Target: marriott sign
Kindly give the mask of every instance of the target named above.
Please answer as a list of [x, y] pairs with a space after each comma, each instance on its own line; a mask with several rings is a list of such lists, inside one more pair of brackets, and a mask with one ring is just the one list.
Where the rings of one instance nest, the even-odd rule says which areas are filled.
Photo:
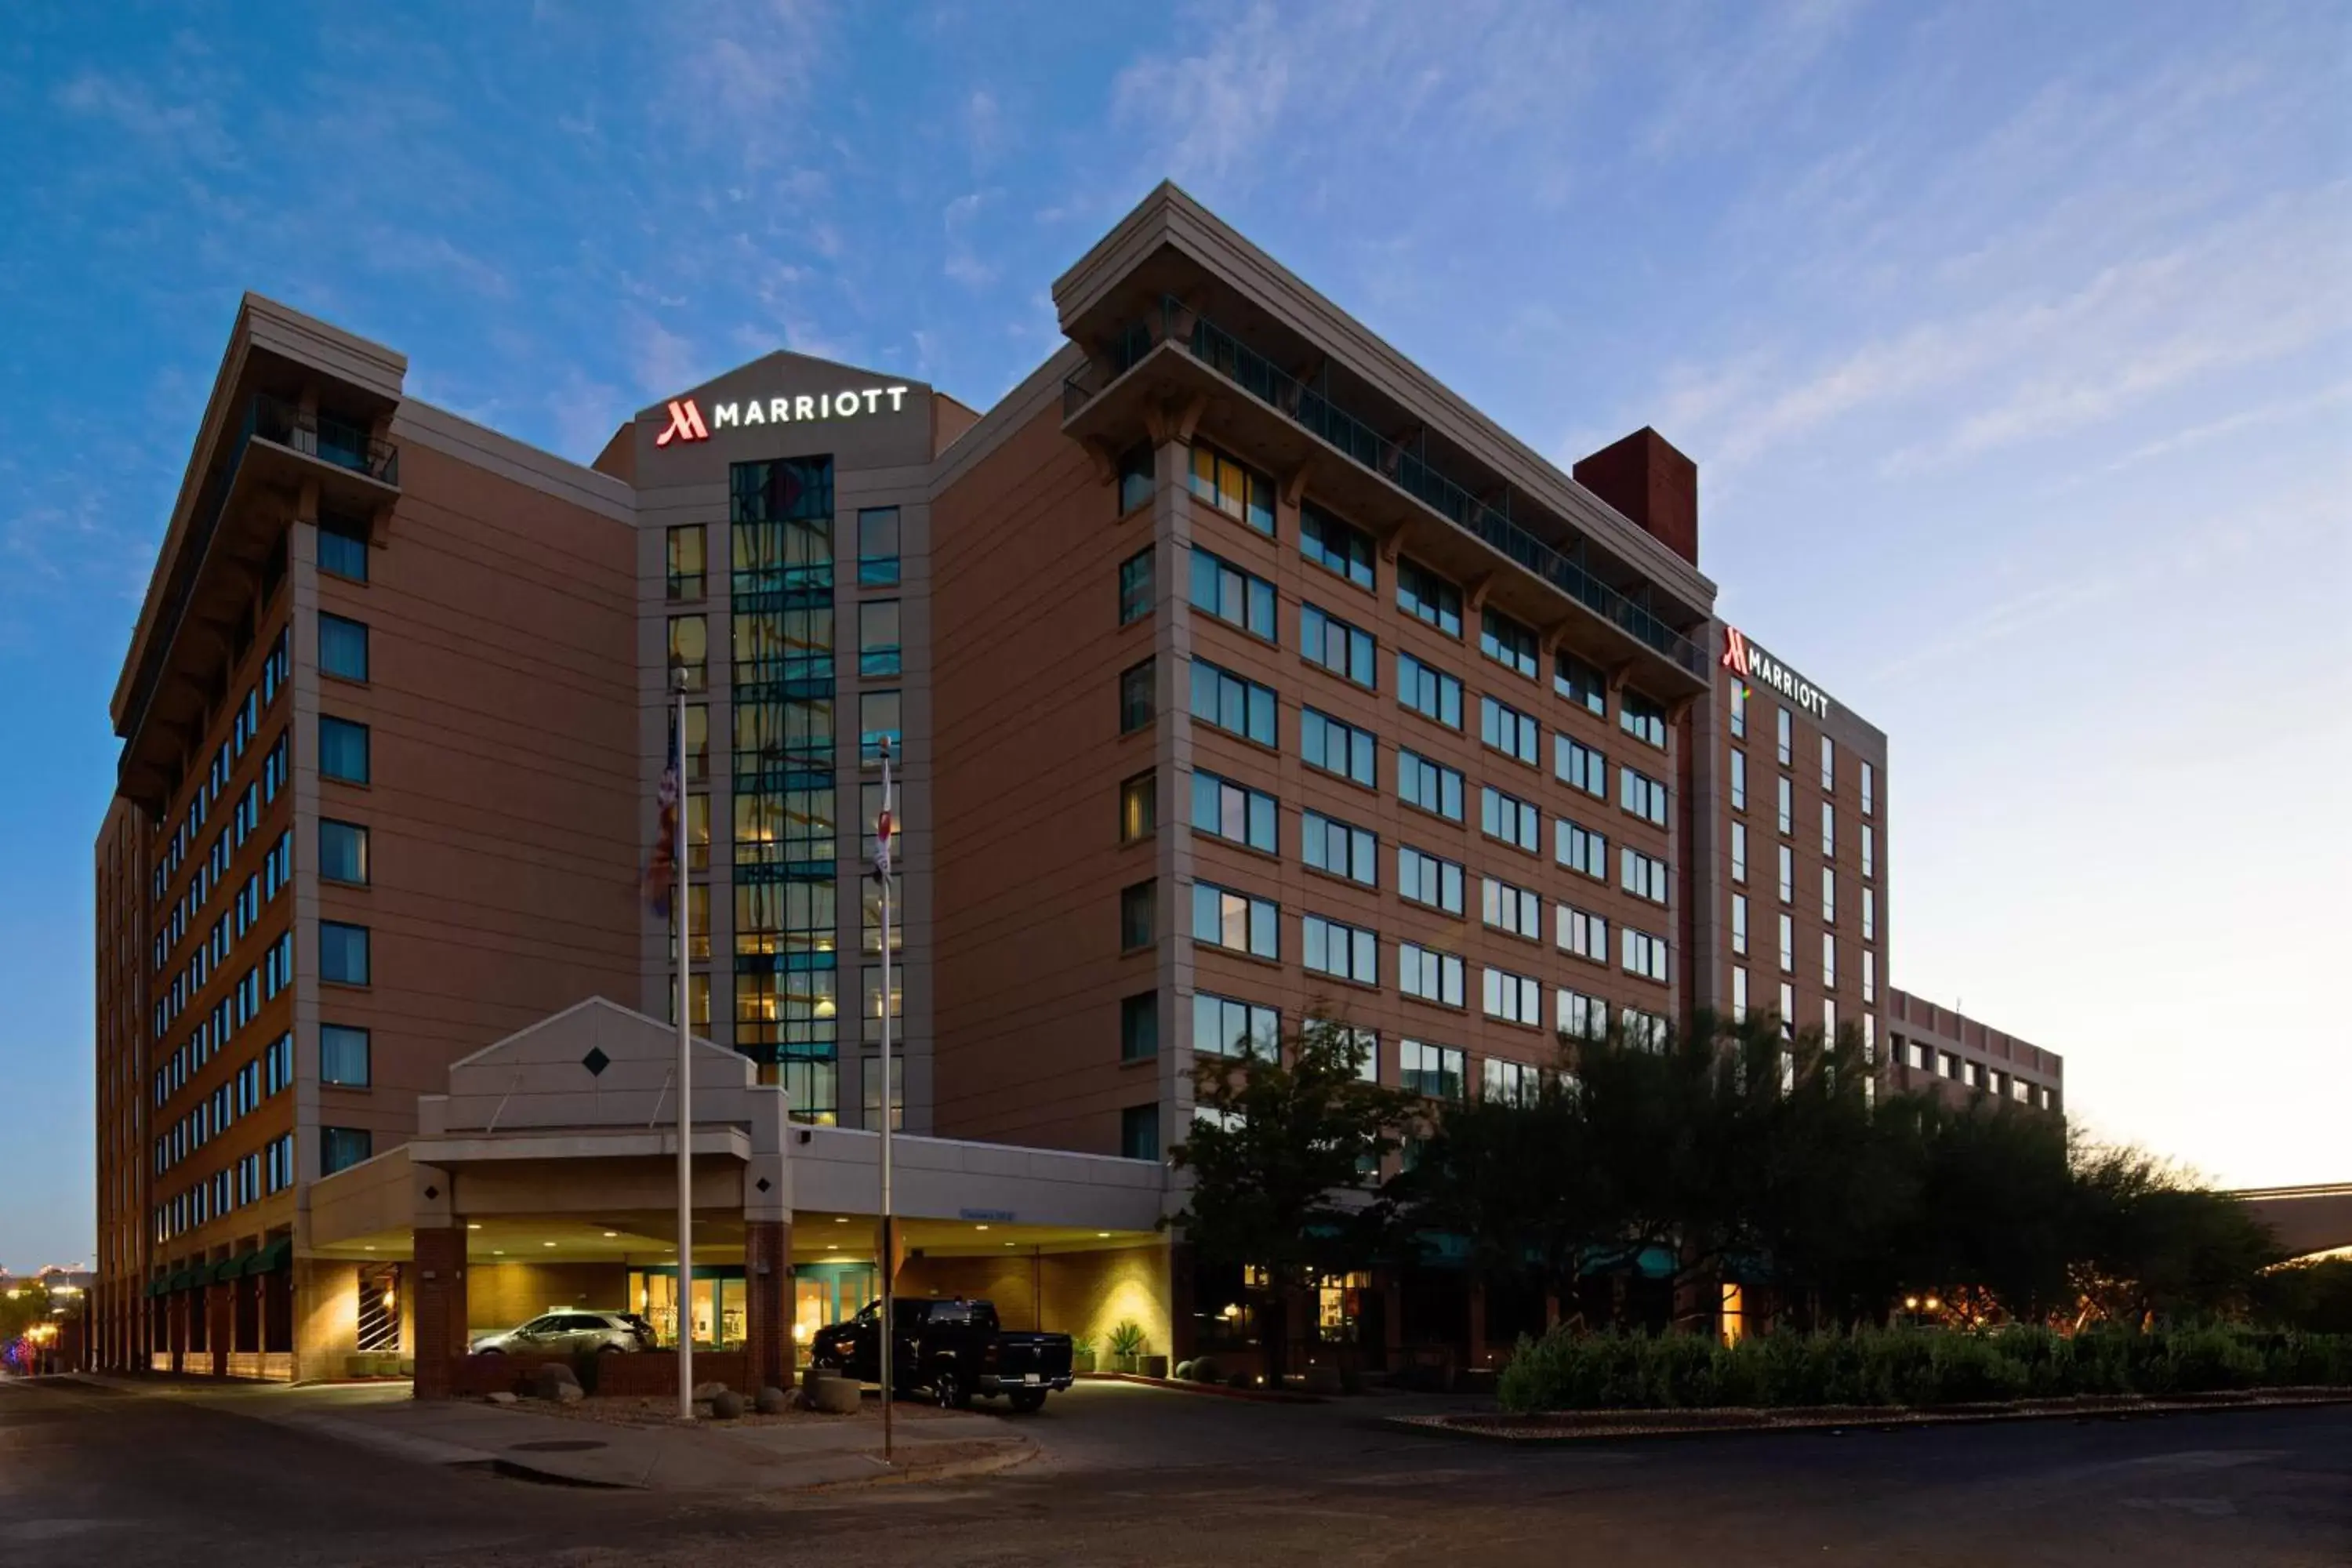
[[1751, 641], [1738, 629], [1725, 626], [1726, 647], [1720, 663], [1744, 680], [1752, 680], [1769, 687], [1819, 720], [1827, 720], [1831, 702], [1823, 691]]
[[825, 419], [840, 419], [887, 411], [902, 412], [910, 389], [906, 384], [814, 395], [779, 395], [713, 404], [707, 422], [696, 398], [674, 399], [667, 404], [668, 425], [656, 438], [656, 447], [668, 447], [674, 440], [691, 443], [708, 439], [714, 430]]

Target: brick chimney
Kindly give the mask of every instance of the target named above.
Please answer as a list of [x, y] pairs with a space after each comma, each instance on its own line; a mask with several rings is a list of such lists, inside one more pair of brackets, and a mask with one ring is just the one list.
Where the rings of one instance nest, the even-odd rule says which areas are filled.
[[1645, 426], [1572, 465], [1572, 478], [1689, 562], [1697, 564], [1696, 466], [1650, 427]]

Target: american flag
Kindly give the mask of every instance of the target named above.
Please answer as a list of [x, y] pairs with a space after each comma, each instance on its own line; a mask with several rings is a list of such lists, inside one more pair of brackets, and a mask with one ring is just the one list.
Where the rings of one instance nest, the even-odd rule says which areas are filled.
[[666, 769], [660, 778], [657, 795], [659, 826], [656, 843], [644, 879], [644, 895], [656, 913], [666, 917], [670, 913], [677, 868], [674, 847], [677, 839], [681, 786], [681, 742], [678, 721], [673, 709]]

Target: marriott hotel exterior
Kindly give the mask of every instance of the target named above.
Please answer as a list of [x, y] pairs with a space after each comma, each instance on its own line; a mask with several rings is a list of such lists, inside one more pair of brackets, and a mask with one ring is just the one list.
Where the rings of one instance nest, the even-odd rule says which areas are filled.
[[[1156, 1222], [1181, 1202], [1165, 1157], [1193, 1117], [1191, 1066], [1330, 1014], [1368, 1034], [1379, 1079], [1436, 1098], [1513, 1095], [1556, 1058], [1561, 1033], [1663, 1030], [1701, 1006], [1859, 1030], [1889, 1066], [1890, 794], [1885, 738], [1750, 628], [1726, 626], [1700, 564], [1696, 467], [1646, 428], [1560, 471], [1171, 186], [1160, 186], [1054, 285], [1066, 345], [985, 412], [919, 383], [777, 352], [638, 412], [584, 468], [408, 396], [402, 355], [252, 295], [240, 307], [110, 706], [121, 762], [96, 847], [100, 1363], [274, 1378], [413, 1368], [420, 1395], [466, 1390], [467, 1336], [566, 1308], [640, 1311], [764, 1381], [786, 1373], [804, 1336], [872, 1292], [874, 1131], [895, 1118], [910, 1247], [900, 1289], [992, 1296], [1007, 1321], [1096, 1334], [1132, 1318], [1167, 1358], [1230, 1345], [1241, 1281], [1198, 1269]], [[689, 687], [684, 750], [698, 1267], [681, 1285], [673, 1253], [675, 930], [645, 904], [673, 679]], [[1432, 1350], [1467, 1363], [1520, 1326], [1407, 1269], [1328, 1282], [1291, 1322], [1369, 1367]], [[885, 742], [903, 761], [888, 991], [871, 847]]]

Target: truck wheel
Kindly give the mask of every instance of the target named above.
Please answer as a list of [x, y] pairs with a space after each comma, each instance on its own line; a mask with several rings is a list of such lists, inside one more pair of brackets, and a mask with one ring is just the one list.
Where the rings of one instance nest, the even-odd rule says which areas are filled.
[[941, 1371], [937, 1374], [933, 1387], [933, 1394], [938, 1406], [944, 1409], [960, 1409], [968, 1406], [969, 1396], [962, 1388], [957, 1374], [951, 1371]]
[[1013, 1413], [1025, 1415], [1034, 1413], [1043, 1407], [1047, 1395], [1044, 1390], [1017, 1390], [1010, 1395], [1010, 1406]]

